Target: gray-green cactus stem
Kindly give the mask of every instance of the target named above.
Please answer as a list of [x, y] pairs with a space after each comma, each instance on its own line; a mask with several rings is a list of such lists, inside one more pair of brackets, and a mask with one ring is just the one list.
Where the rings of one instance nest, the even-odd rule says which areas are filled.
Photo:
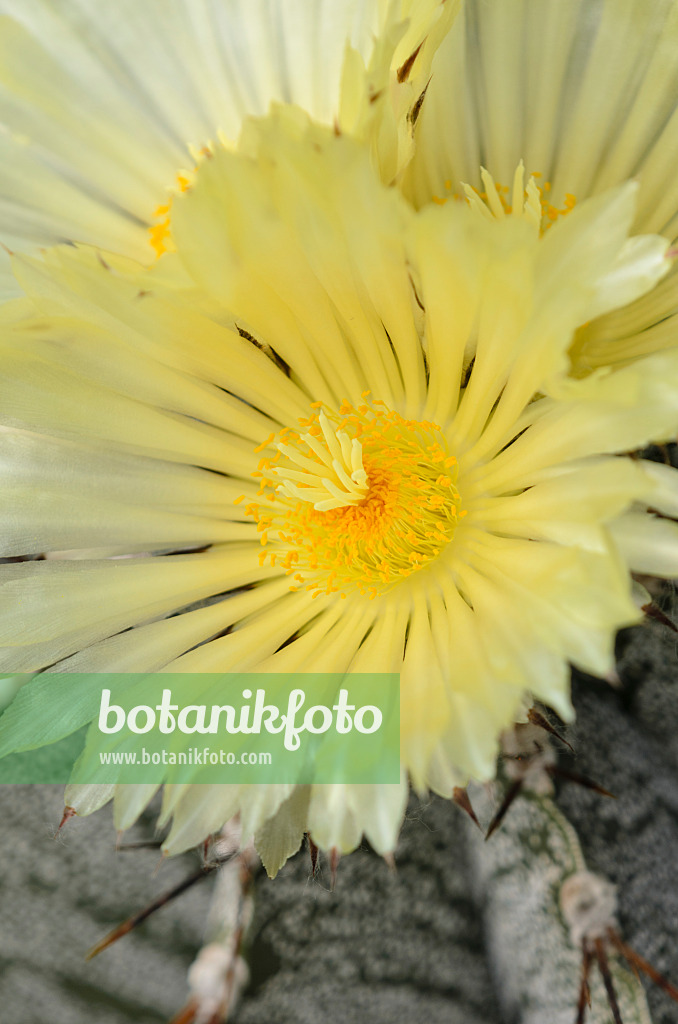
[[[574, 1024], [581, 979], [582, 949], [573, 943], [571, 931], [561, 909], [561, 893], [564, 883], [576, 873], [585, 871], [584, 859], [575, 830], [549, 798], [528, 793], [515, 802], [500, 828], [487, 843], [469, 821], [470, 862], [476, 897], [483, 913], [489, 957], [495, 974], [496, 989], [506, 1019], [519, 1024]], [[631, 971], [609, 950], [610, 967], [624, 1024], [652, 1024], [642, 985]], [[588, 1024], [612, 1024], [612, 1015], [601, 979], [596, 970], [590, 970], [591, 1004], [587, 1017]], [[493, 811], [488, 795], [478, 786], [471, 795], [481, 821], [489, 820]]]

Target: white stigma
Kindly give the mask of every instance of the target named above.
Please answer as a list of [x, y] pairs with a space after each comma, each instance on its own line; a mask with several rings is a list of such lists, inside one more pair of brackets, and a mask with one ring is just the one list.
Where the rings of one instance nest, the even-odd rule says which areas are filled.
[[358, 504], [364, 500], [369, 490], [369, 482], [363, 465], [362, 446], [357, 439], [352, 439], [343, 431], [334, 431], [324, 412], [319, 413], [319, 422], [324, 441], [309, 433], [301, 436], [317, 459], [302, 454], [296, 446], [279, 443], [277, 447], [281, 454], [298, 468], [283, 466], [271, 467], [270, 472], [283, 479], [277, 490], [288, 497], [300, 499], [312, 503], [316, 510], [324, 511]]

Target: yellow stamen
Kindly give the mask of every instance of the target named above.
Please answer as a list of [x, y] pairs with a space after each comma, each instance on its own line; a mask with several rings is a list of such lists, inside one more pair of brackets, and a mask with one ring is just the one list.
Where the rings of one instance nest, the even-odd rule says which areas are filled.
[[[535, 181], [543, 176], [540, 172], [532, 172], [525, 188], [523, 188], [524, 169], [521, 162], [516, 170], [512, 188], [494, 181], [491, 175], [482, 167], [481, 173], [484, 189], [480, 190], [464, 184], [464, 194], [469, 205], [478, 207], [478, 202], [485, 214], [500, 219], [512, 214], [519, 217], [526, 211], [536, 210], [535, 218], [539, 220], [542, 234], [559, 218], [568, 214], [576, 204], [576, 197], [570, 193], [566, 193], [561, 207], [556, 206], [549, 200], [548, 195], [552, 187], [551, 182], [547, 181], [540, 185]], [[448, 196], [432, 196], [433, 202], [438, 205], [445, 205], [449, 199], [459, 200], [463, 197], [456, 193]], [[444, 186], [448, 189], [448, 181]]]

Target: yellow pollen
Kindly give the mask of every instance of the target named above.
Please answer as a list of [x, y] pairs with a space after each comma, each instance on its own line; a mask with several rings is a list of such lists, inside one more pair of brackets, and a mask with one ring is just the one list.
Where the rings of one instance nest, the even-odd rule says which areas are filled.
[[166, 252], [176, 251], [171, 235], [171, 218], [173, 201], [176, 196], [189, 190], [193, 182], [195, 174], [202, 159], [211, 156], [214, 150], [214, 143], [209, 143], [199, 149], [189, 148], [196, 165], [190, 170], [185, 170], [178, 173], [174, 184], [169, 190], [169, 195], [166, 202], [157, 206], [153, 214], [156, 223], [152, 224], [148, 229], [150, 244], [158, 258]]
[[257, 453], [266, 447], [277, 450], [281, 457], [274, 466], [272, 457], [264, 458], [252, 476], [259, 478], [261, 501], [250, 503], [244, 511], [256, 521], [265, 558], [294, 578], [290, 590], [306, 589], [316, 595], [356, 591], [373, 598], [434, 560], [452, 537], [461, 513], [454, 459], [437, 424], [405, 419], [377, 399], [355, 408], [344, 400], [338, 413], [315, 402], [311, 416], [300, 420], [302, 431], [287, 428], [257, 447]]
[[148, 228], [150, 245], [154, 250], [158, 258], [167, 251], [174, 251], [174, 245], [171, 239], [171, 212], [174, 195], [180, 192], [186, 192], [190, 188], [191, 182], [187, 173], [177, 174], [176, 184], [170, 194], [167, 202], [158, 206], [153, 213], [157, 222]]

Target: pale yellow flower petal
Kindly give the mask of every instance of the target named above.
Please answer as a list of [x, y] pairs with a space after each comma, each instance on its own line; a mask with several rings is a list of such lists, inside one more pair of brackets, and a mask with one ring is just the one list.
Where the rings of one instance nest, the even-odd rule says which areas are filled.
[[246, 593], [228, 597], [228, 605], [221, 601], [167, 618], [130, 629], [102, 640], [59, 662], [53, 671], [74, 672], [157, 672], [173, 662], [188, 650], [211, 639], [239, 618], [281, 598], [287, 593], [287, 581], [275, 580]]
[[388, 403], [417, 409], [423, 396], [424, 366], [412, 321], [412, 302], [405, 260], [402, 226], [411, 213], [395, 192], [379, 191], [361, 146], [348, 139], [311, 131], [317, 147], [300, 146], [296, 138], [305, 137], [311, 128], [303, 113], [278, 108], [272, 121], [251, 126], [244, 146], [246, 154], [221, 152], [205, 163], [198, 181], [177, 203], [172, 226], [183, 260], [199, 284], [228, 308], [240, 309], [256, 335], [276, 338], [276, 348], [299, 381], [315, 399], [338, 405], [344, 396], [357, 400], [366, 385]]
[[131, 625], [150, 621], [208, 596], [270, 576], [270, 569], [257, 566], [257, 545], [253, 543], [212, 549], [199, 556], [192, 555], [111, 561], [42, 561], [1, 566], [0, 606], [2, 614], [0, 661], [16, 664], [18, 671], [27, 671], [53, 662]]
[[125, 830], [131, 827], [160, 787], [156, 784], [139, 784], [135, 785], [116, 786], [114, 798], [114, 824], [117, 831]]
[[628, 513], [611, 524], [611, 533], [626, 563], [632, 571], [643, 574], [672, 579], [678, 576], [678, 525], [674, 522], [637, 513]]
[[[478, 531], [469, 542], [471, 553], [457, 571], [462, 591], [470, 596], [476, 593], [482, 603], [473, 609], [482, 617], [482, 607], [486, 608], [484, 626], [490, 632], [494, 621], [489, 603], [503, 599], [510, 610], [506, 617], [513, 625], [506, 638], [508, 649], [516, 647], [513, 657], [524, 658], [525, 631], [535, 630], [551, 648], [566, 651], [568, 659], [587, 671], [603, 675], [609, 670], [612, 657], [612, 623], [629, 623], [638, 619], [638, 611], [631, 601], [628, 575], [608, 537], [607, 551], [594, 553], [563, 545], [508, 538]], [[567, 690], [556, 682], [557, 676], [541, 675], [534, 660], [524, 664], [517, 674], [509, 656], [504, 655], [515, 680], [526, 674], [532, 679], [530, 688], [549, 703]], [[497, 645], [497, 655], [502, 657], [504, 645]], [[487, 655], [492, 662], [495, 654], [491, 648]], [[531, 607], [531, 615], [522, 614], [526, 607]], [[543, 692], [544, 686], [552, 691], [548, 697]], [[529, 577], [529, 587], [522, 581]]]
[[[308, 410], [304, 394], [280, 372], [268, 357], [240, 334], [232, 316], [225, 316], [226, 324], [216, 323], [207, 313], [194, 309], [191, 294], [173, 293], [159, 281], [158, 294], [149, 289], [156, 281], [155, 274], [144, 275], [140, 265], [114, 259], [106, 253], [107, 274], [103, 274], [100, 254], [85, 248], [66, 248], [51, 249], [45, 262], [23, 258], [13, 261], [17, 278], [33, 300], [35, 309], [50, 316], [50, 328], [54, 328], [54, 318], [78, 316], [87, 307], [92, 317], [84, 341], [85, 345], [92, 328], [105, 330], [108, 344], [122, 348], [118, 362], [123, 370], [112, 370], [108, 378], [101, 369], [95, 378], [107, 387], [116, 381], [116, 373], [123, 373], [126, 393], [128, 375], [136, 376], [140, 354], [175, 370], [231, 392], [236, 387], [239, 398], [275, 419], [294, 418]], [[235, 427], [235, 432], [249, 436], [251, 429], [241, 427], [243, 420], [263, 425], [265, 421], [239, 403], [224, 399], [216, 422]], [[156, 386], [152, 379], [131, 389], [146, 401], [166, 375], [160, 369]], [[16, 331], [21, 333], [21, 321], [12, 317], [13, 302], [1, 310], [12, 318]], [[90, 364], [97, 358], [88, 353]], [[185, 410], [194, 413], [195, 404]], [[28, 350], [22, 339], [21, 351]]]
[[489, 463], [470, 472], [469, 479], [471, 486], [492, 493], [501, 493], [510, 484], [524, 486], [543, 478], [543, 471], [561, 462], [565, 463], [598, 453], [633, 450], [648, 444], [651, 440], [670, 439], [675, 432], [678, 415], [678, 351], [661, 353], [612, 373], [602, 371], [597, 375], [562, 387], [563, 399], [556, 403], [535, 403], [534, 422], [530, 429]]
[[116, 787], [112, 785], [103, 785], [75, 784], [66, 787], [64, 798], [66, 807], [73, 808], [79, 815], [86, 816], [101, 808], [113, 798]]
[[387, 785], [341, 785], [315, 786], [311, 788], [311, 796], [307, 814], [307, 827], [314, 837], [314, 841], [325, 850], [335, 848], [344, 853], [354, 849], [363, 833], [376, 852], [383, 855], [394, 850], [401, 821], [404, 814], [408, 795], [407, 776], [403, 773], [400, 783]]
[[660, 463], [644, 461], [642, 465], [643, 476], [649, 480], [650, 487], [644, 494], [647, 504], [659, 512], [671, 518], [678, 519], [678, 473], [670, 466]]
[[28, 349], [23, 351], [3, 343], [0, 358], [3, 369], [0, 397], [2, 408], [0, 423], [66, 438], [78, 439], [87, 436], [121, 452], [204, 466], [237, 476], [247, 477], [251, 468], [251, 443], [235, 435], [230, 435], [228, 447], [224, 443], [226, 433], [215, 427], [129, 398], [106, 387], [83, 387], [83, 379], [66, 367], [48, 362]]
[[604, 525], [629, 506], [629, 500], [646, 498], [650, 504], [654, 503], [656, 490], [650, 486], [651, 464], [643, 463], [642, 467], [630, 461], [617, 459], [592, 459], [579, 466], [575, 465], [568, 469], [559, 466], [558, 476], [544, 479], [520, 494], [504, 497], [479, 496], [468, 504], [471, 522], [479, 522], [499, 533], [519, 537], [547, 540], [601, 552], [608, 547]]
[[[186, 653], [166, 667], [165, 672], [204, 673], [259, 671], [261, 664], [269, 658], [292, 636], [298, 631], [302, 631], [322, 610], [306, 591], [293, 594], [289, 594], [289, 581], [286, 595], [268, 608], [261, 609], [261, 613], [246, 617], [236, 630]], [[326, 619], [323, 615], [322, 629], [329, 630], [332, 624], [332, 612]], [[259, 573], [270, 575], [271, 570], [263, 569]], [[228, 616], [228, 605], [224, 615]]]
[[163, 843], [163, 853], [179, 853], [196, 846], [208, 836], [219, 830], [223, 824], [234, 816], [239, 808], [241, 787], [234, 785], [211, 786], [207, 785], [193, 785], [189, 786], [165, 788], [165, 794], [175, 795], [177, 800], [164, 804], [164, 812], [159, 819], [158, 825], [163, 828], [171, 818], [172, 822], [171, 831]]
[[[133, 456], [119, 456], [102, 462], [102, 451], [47, 437], [7, 429], [2, 438], [3, 471], [5, 480], [0, 549], [4, 557], [20, 555], [34, 545], [45, 550], [100, 549], [108, 554], [128, 554], [156, 549], [198, 547], [213, 543], [252, 539], [251, 525], [232, 521], [240, 517], [234, 502], [239, 485], [189, 467]], [[179, 502], [182, 488], [191, 501], [184, 508]], [[73, 503], [73, 493], [87, 493], [81, 502]]]
[[308, 812], [308, 824], [314, 840], [322, 848], [328, 850], [335, 848], [341, 851], [349, 851], [355, 849], [361, 839], [364, 823], [357, 820], [349, 797], [348, 786], [341, 784], [329, 784], [322, 787], [313, 787]]

